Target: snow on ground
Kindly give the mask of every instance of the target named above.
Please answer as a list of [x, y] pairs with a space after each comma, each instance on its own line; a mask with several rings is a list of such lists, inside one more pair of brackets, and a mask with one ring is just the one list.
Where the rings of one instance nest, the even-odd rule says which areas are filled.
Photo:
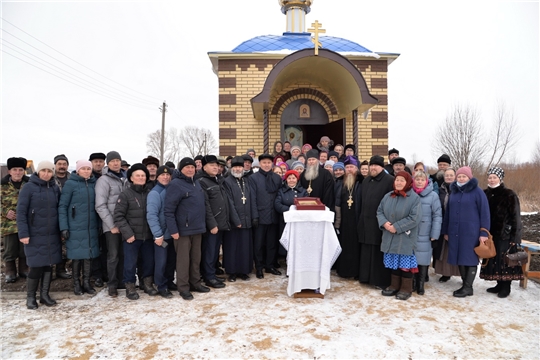
[[212, 290], [209, 294], [194, 293], [195, 299], [189, 302], [181, 299], [176, 292], [173, 299], [142, 295], [138, 301], [129, 301], [122, 290], [116, 299], [108, 297], [104, 289], [93, 297], [79, 297], [65, 293], [53, 294], [60, 304], [51, 308], [41, 306], [35, 311], [25, 309], [25, 295], [2, 295], [1, 358], [70, 358], [74, 359], [105, 358], [113, 359], [172, 358], [299, 358], [322, 359], [333, 358], [468, 359], [472, 358], [537, 359], [540, 353], [540, 284], [530, 281], [527, 289], [520, 288], [517, 281], [512, 283], [512, 294], [504, 300], [484, 291], [495, 283], [476, 279], [474, 285], [475, 295], [467, 298], [453, 298], [452, 291], [460, 287], [461, 281], [454, 277], [448, 283], [440, 283], [432, 272], [424, 296], [413, 295], [407, 302], [382, 296], [379, 290], [332, 275], [333, 288], [327, 291], [325, 299], [295, 299], [286, 295], [287, 277], [268, 275], [262, 281], [252, 276], [251, 280], [228, 283], [225, 289]]
[[520, 213], [522, 217], [523, 216], [530, 215], [534, 215], [538, 214], [537, 210], [536, 212], [522, 212]]

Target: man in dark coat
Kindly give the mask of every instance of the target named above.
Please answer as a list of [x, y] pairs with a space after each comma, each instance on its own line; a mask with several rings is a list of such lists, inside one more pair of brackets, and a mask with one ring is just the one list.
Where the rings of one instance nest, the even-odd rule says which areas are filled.
[[278, 216], [274, 206], [274, 201], [281, 184], [281, 177], [272, 171], [272, 164], [273, 156], [269, 154], [263, 154], [259, 156], [260, 170], [249, 177], [250, 181], [250, 188], [255, 199], [256, 205], [252, 209], [252, 225], [254, 228], [254, 252], [256, 272], [257, 278], [261, 279], [264, 277], [263, 272], [263, 268], [269, 273], [276, 275], [281, 275], [281, 272], [275, 269], [274, 265], [277, 259], [278, 241], [278, 236], [277, 232], [278, 224]]
[[394, 172], [392, 162], [392, 160], [398, 157], [399, 157], [399, 150], [393, 148], [388, 151], [388, 164], [385, 165], [384, 168], [390, 175], [394, 176]]
[[[63, 153], [54, 157], [54, 161], [55, 169], [54, 179], [60, 191], [62, 191], [63, 187], [71, 175], [68, 170], [69, 164], [69, 160]], [[59, 278], [67, 279], [71, 278], [71, 274], [66, 270], [66, 261], [67, 263], [65, 240], [62, 240], [62, 261], [56, 265], [56, 277]]]
[[[100, 228], [99, 240], [98, 238], [99, 246], [99, 257], [92, 259], [92, 278], [95, 279], [95, 285], [98, 287], [103, 287], [104, 283], [103, 279], [106, 279], [107, 265], [107, 249], [106, 244], [105, 237], [102, 230]], [[97, 181], [102, 175], [102, 172], [105, 165], [106, 154], [102, 153], [93, 153], [89, 156], [89, 160], [92, 164], [92, 173]]]
[[334, 194], [334, 182], [332, 174], [319, 165], [319, 158], [317, 150], [312, 149], [307, 152], [307, 163], [306, 170], [301, 174], [300, 181], [301, 185], [308, 193], [310, 197], [316, 197], [332, 211], [334, 211], [334, 205], [335, 201]]
[[437, 161], [438, 169], [436, 173], [429, 176], [432, 179], [433, 183], [437, 183], [439, 189], [444, 182], [444, 175], [445, 171], [449, 168], [451, 164], [451, 160], [449, 156], [446, 154], [442, 154], [438, 159]]
[[370, 174], [362, 181], [361, 202], [361, 209], [360, 218], [358, 224], [358, 237], [360, 244], [360, 262], [359, 281], [362, 283], [368, 283], [380, 289], [383, 289], [390, 285], [390, 270], [386, 268], [383, 263], [383, 254], [380, 249], [382, 238], [382, 231], [379, 227], [377, 217], [377, 209], [384, 195], [393, 190], [394, 177], [384, 172], [384, 159], [379, 154], [371, 157], [369, 165], [370, 169]]

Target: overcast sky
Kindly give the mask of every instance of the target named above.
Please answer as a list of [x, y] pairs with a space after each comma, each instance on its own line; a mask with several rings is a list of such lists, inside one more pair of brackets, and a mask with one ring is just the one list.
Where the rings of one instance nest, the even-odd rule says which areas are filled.
[[[167, 128], [191, 125], [209, 128], [218, 137], [218, 82], [206, 53], [214, 51], [229, 51], [244, 41], [258, 35], [279, 34], [285, 32], [285, 19], [276, 0], [237, 1], [227, 0], [209, 0], [201, 2], [174, 1], [152, 2], [2, 2], [1, 143], [1, 162], [12, 156], [23, 156], [35, 161], [52, 160], [55, 155], [65, 153], [72, 164], [94, 152], [116, 150], [132, 164], [145, 158], [147, 134], [161, 128], [160, 104], [165, 100], [169, 106], [166, 118]], [[389, 146], [397, 148], [410, 161], [419, 159], [433, 165], [438, 155], [432, 151], [434, 133], [455, 104], [474, 106], [480, 114], [485, 124], [486, 142], [497, 101], [503, 100], [520, 123], [521, 139], [512, 160], [527, 161], [539, 137], [539, 2], [489, 1], [402, 1], [316, 0], [307, 19], [308, 24], [317, 20], [322, 23], [327, 35], [347, 38], [373, 51], [399, 53], [400, 57], [389, 66]], [[85, 85], [84, 79], [94, 82], [94, 86]], [[73, 75], [61, 75], [60, 70], [68, 71]]]

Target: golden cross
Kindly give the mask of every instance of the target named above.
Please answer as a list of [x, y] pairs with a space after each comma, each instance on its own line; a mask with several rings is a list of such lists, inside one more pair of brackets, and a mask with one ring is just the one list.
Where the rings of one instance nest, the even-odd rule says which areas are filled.
[[349, 195], [349, 199], [347, 200], [348, 208], [351, 209], [351, 207], [354, 202], [352, 199], [352, 197], [353, 196]]
[[240, 199], [244, 202], [242, 203], [245, 204], [246, 198], [244, 194], [243, 197]]
[[326, 33], [326, 30], [321, 28], [322, 24], [317, 21], [319, 20], [315, 20], [315, 22], [311, 24], [312, 28], [308, 28], [308, 32], [313, 33], [314, 33], [315, 37], [311, 39], [315, 46], [315, 55], [318, 55], [318, 51], [319, 47], [322, 47], [322, 45], [319, 41], [319, 33]]

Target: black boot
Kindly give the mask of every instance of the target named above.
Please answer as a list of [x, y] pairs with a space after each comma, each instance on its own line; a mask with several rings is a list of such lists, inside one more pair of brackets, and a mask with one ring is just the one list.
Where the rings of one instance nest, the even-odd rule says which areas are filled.
[[5, 264], [5, 279], [6, 283], [14, 283], [17, 279], [17, 272], [15, 260], [11, 261], [6, 261]]
[[502, 290], [502, 281], [497, 281], [497, 285], [493, 287], [489, 288], [486, 290], [488, 293], [492, 293], [497, 294]]
[[89, 259], [84, 259], [83, 262], [83, 291], [91, 295], [92, 295], [96, 294], [96, 290], [92, 287], [90, 283], [91, 269], [91, 260]]
[[27, 278], [27, 277], [29, 273], [29, 268], [26, 262], [26, 257], [19, 257], [18, 266], [18, 272], [20, 277], [23, 278]]
[[418, 268], [419, 270], [417, 284], [417, 291], [418, 295], [424, 295], [425, 293], [424, 287], [425, 279], [426, 275], [428, 271], [428, 266], [419, 265]]
[[511, 291], [511, 281], [502, 281], [500, 282], [501, 286], [501, 289], [498, 294], [497, 296], [500, 298], [504, 298], [508, 297]]
[[458, 266], [458, 267], [462, 281], [462, 287], [452, 293], [455, 295], [457, 293], [462, 291], [464, 287], [466, 275], [466, 267], [464, 266]]
[[73, 278], [74, 294], [77, 295], [83, 295], [83, 293], [80, 280], [81, 260], [73, 260], [72, 262]]
[[134, 283], [125, 283], [126, 291], [126, 297], [131, 300], [135, 300], [139, 299], [139, 296], [136, 290], [135, 285]]
[[53, 306], [57, 304], [57, 303], [54, 299], [50, 298], [49, 294], [52, 277], [52, 272], [47, 271], [43, 273], [41, 280], [42, 281], [41, 286], [40, 299], [40, 303], [44, 304], [47, 306]]
[[461, 297], [472, 296], [473, 294], [473, 288], [472, 286], [476, 275], [477, 267], [475, 266], [466, 266], [466, 274], [463, 287], [462, 289], [455, 292], [454, 292], [453, 296], [456, 297]]
[[70, 273], [67, 272], [66, 267], [66, 260], [62, 260], [62, 262], [58, 264], [56, 264], [56, 278], [59, 279], [59, 278], [64, 279], [69, 279], [72, 277]]
[[152, 276], [148, 276], [148, 277], [143, 278], [142, 287], [143, 291], [147, 294], [151, 296], [153, 296], [158, 295], [158, 291], [153, 287], [153, 278]]
[[27, 309], [37, 309], [38, 305], [36, 299], [36, 293], [39, 283], [39, 279], [35, 279], [27, 278], [26, 284], [27, 288]]

